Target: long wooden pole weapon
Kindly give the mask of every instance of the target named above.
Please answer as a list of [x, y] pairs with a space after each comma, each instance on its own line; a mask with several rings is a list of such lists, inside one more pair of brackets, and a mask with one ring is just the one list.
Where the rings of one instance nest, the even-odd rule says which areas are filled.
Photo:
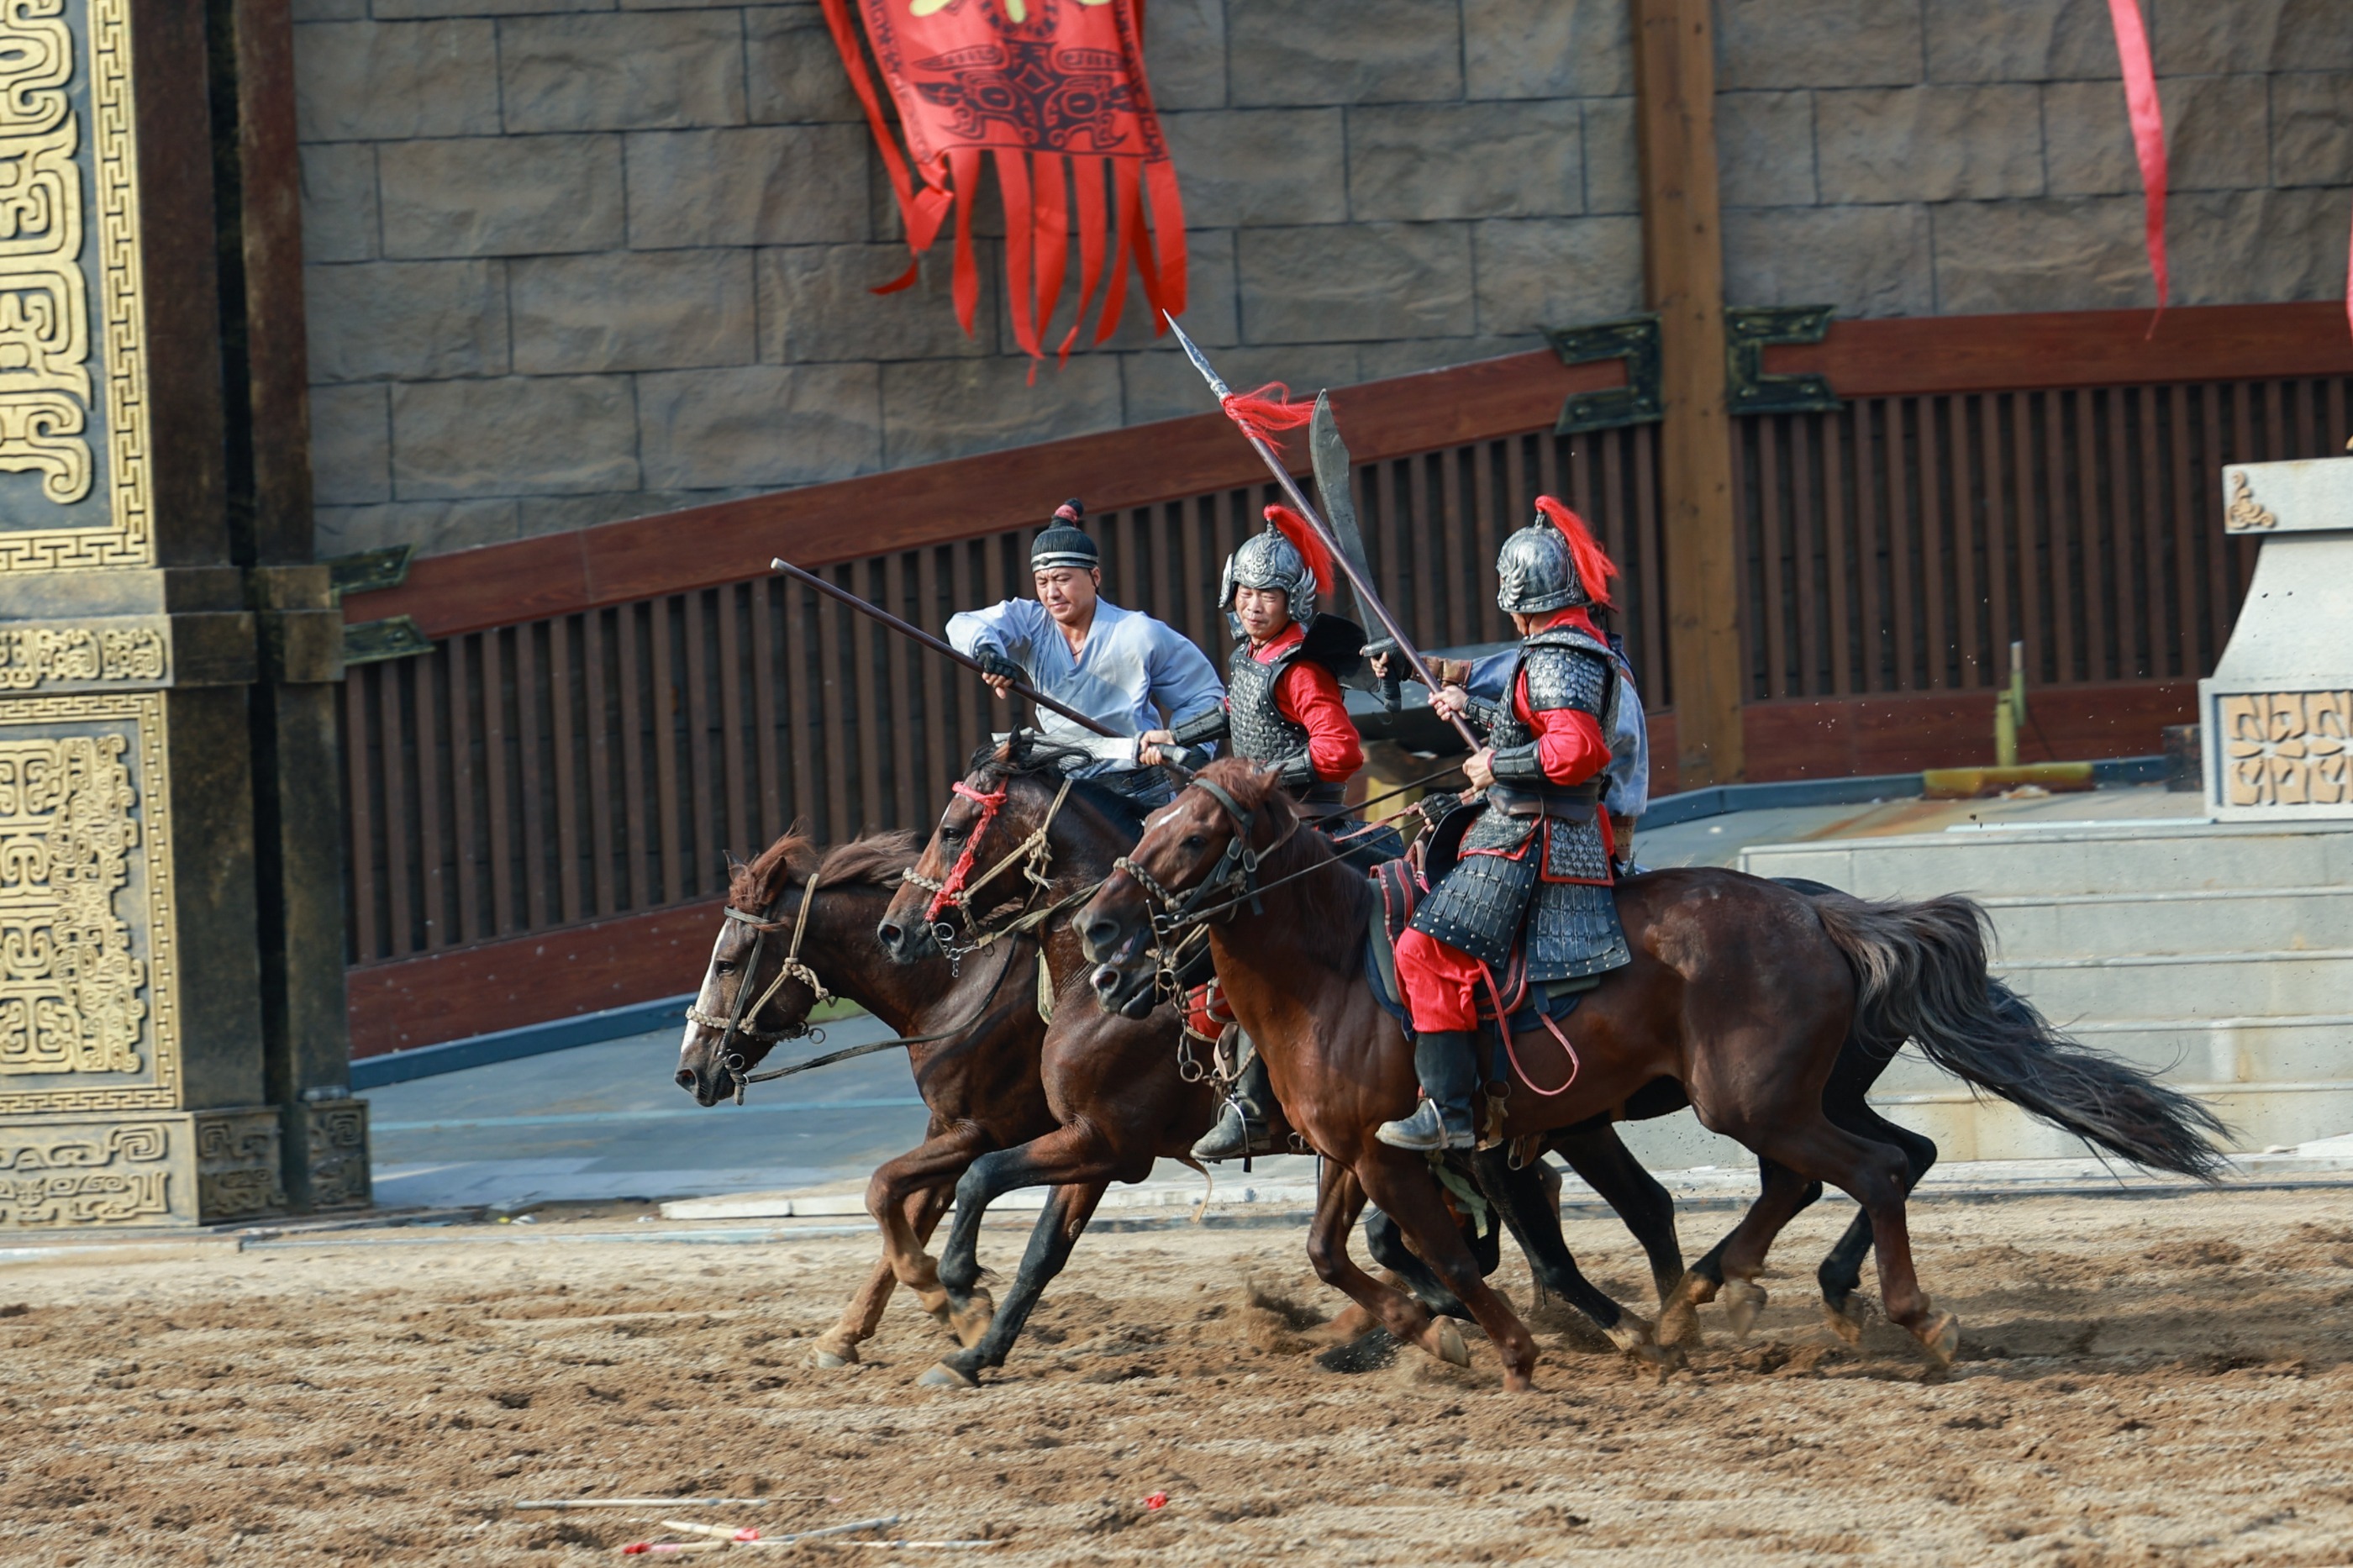
[[[1355, 588], [1360, 602], [1374, 614], [1408, 663], [1415, 677], [1434, 695], [1440, 686], [1416, 648], [1330, 525], [1303, 493], [1278, 450], [1268, 441], [1247, 429], [1241, 431], [1294, 507], [1329, 544], [1335, 560]], [[1204, 376], [1222, 405], [1232, 393], [1172, 315], [1163, 314], [1192, 363]], [[1482, 743], [1459, 715], [1451, 717], [1451, 724], [1472, 752], [1481, 751]]]
[[[921, 645], [987, 678], [991, 673], [976, 659], [961, 652], [944, 640], [816, 574], [777, 557], [772, 560], [772, 568], [807, 584]], [[1053, 712], [1103, 737], [1118, 740], [1130, 739], [1090, 716], [1063, 704], [1023, 682], [1008, 681], [1009, 688], [1042, 709]]]

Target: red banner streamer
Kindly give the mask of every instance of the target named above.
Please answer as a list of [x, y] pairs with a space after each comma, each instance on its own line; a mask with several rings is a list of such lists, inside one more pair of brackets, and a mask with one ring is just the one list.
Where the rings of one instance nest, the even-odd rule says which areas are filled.
[[2148, 328], [2151, 337], [2168, 299], [2169, 281], [2165, 234], [2165, 220], [2168, 179], [2163, 121], [2147, 36], [2137, 0], [2108, 0], [2116, 38], [2134, 142], [2144, 187], [2146, 244], [2155, 285], [2158, 310]]
[[[1184, 221], [1175, 174], [1151, 101], [1141, 55], [1141, 0], [823, 0], [825, 15], [884, 160], [913, 251], [918, 258], [935, 241], [954, 208], [954, 300], [959, 323], [971, 334], [976, 313], [979, 275], [972, 247], [971, 209], [985, 156], [997, 174], [1007, 227], [1007, 286], [1014, 337], [1025, 353], [1042, 361], [1044, 335], [1066, 289], [1074, 217], [1080, 266], [1075, 312], [1057, 351], [1066, 360], [1100, 285], [1103, 301], [1093, 341], [1103, 343], [1115, 331], [1125, 302], [1127, 265], [1133, 258], [1159, 334], [1162, 312], [1183, 313], [1187, 291]], [[866, 61], [870, 44], [897, 114], [893, 132]], [[915, 281], [915, 268], [874, 292], [895, 292]]]

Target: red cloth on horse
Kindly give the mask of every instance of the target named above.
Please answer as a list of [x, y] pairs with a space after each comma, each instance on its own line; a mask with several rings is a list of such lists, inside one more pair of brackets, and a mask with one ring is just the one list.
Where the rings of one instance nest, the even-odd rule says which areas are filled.
[[[1464, 952], [1418, 930], [1408, 929], [1395, 944], [1399, 985], [1417, 1032], [1475, 1029], [1479, 992], [1487, 984], [1483, 965]], [[1611, 759], [1596, 717], [1577, 710], [1532, 710], [1528, 704], [1525, 674], [1519, 674], [1511, 696], [1517, 717], [1535, 732], [1538, 755], [1547, 779], [1567, 786], [1585, 782], [1607, 768]], [[1538, 631], [1567, 626], [1599, 637], [1585, 608], [1580, 606], [1556, 612], [1539, 624]], [[1513, 858], [1542, 849], [1540, 833], [1514, 851], [1464, 851], [1501, 855]], [[1599, 813], [1605, 845], [1615, 850], [1607, 813]]]
[[1187, 1026], [1198, 1037], [1214, 1040], [1218, 1038], [1225, 1026], [1236, 1021], [1227, 999], [1215, 980], [1191, 988], [1186, 995]]
[[[927, 251], [953, 208], [955, 216], [954, 298], [960, 324], [972, 332], [979, 291], [970, 225], [984, 153], [994, 161], [1007, 222], [1007, 282], [1016, 342], [1034, 358], [1064, 288], [1075, 195], [1081, 296], [1059, 352], [1066, 357], [1110, 262], [1095, 342], [1114, 332], [1124, 305], [1127, 258], [1134, 256], [1158, 334], [1163, 312], [1183, 314], [1187, 291], [1184, 223], [1176, 176], [1151, 101], [1142, 59], [1140, 0], [823, 0], [826, 17], [885, 161], [913, 253]], [[903, 157], [870, 76], [853, 6], [891, 94], [908, 150]], [[914, 282], [914, 268], [876, 292], [895, 291]]]
[[[1364, 760], [1360, 737], [1348, 715], [1338, 680], [1326, 667], [1304, 658], [1295, 660], [1276, 682], [1275, 705], [1283, 717], [1309, 731], [1308, 754], [1317, 777], [1328, 783], [1345, 783], [1362, 767]], [[1304, 628], [1294, 621], [1280, 635], [1252, 651], [1252, 658], [1261, 664], [1271, 663], [1304, 638]]]

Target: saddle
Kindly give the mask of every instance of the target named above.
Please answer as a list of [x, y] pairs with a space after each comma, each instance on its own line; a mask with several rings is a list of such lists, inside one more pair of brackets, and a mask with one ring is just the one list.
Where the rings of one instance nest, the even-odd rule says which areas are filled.
[[[1411, 1022], [1397, 972], [1396, 943], [1409, 925], [1420, 900], [1430, 889], [1415, 856], [1377, 866], [1369, 874], [1378, 898], [1365, 937], [1365, 968], [1367, 983], [1379, 1005], [1409, 1031]], [[1509, 1032], [1521, 1033], [1537, 1029], [1545, 1015], [1556, 1023], [1568, 1016], [1599, 979], [1553, 983], [1538, 987], [1530, 985], [1525, 940], [1515, 942], [1504, 968], [1494, 975], [1494, 990], [1478, 1001], [1478, 1018], [1483, 1026], [1493, 1027], [1499, 994]]]

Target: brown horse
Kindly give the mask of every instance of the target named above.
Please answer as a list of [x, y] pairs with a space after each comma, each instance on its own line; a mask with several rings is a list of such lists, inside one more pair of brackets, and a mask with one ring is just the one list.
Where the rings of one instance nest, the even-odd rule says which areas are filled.
[[[1629, 1102], [1661, 1078], [1679, 1084], [1704, 1126], [1743, 1142], [1765, 1161], [1761, 1196], [1714, 1256], [1724, 1277], [1751, 1288], [1773, 1237], [1807, 1199], [1810, 1181], [1846, 1190], [1869, 1215], [1885, 1310], [1942, 1366], [1958, 1343], [1957, 1321], [1935, 1309], [1915, 1279], [1904, 1213], [1908, 1165], [1902, 1149], [1843, 1130], [1823, 1113], [1824, 1089], [1848, 1035], [1916, 1041], [1929, 1059], [2141, 1164], [2210, 1176], [2221, 1157], [2205, 1135], [2221, 1129], [2204, 1107], [2060, 1036], [1987, 974], [1980, 909], [1963, 898], [1891, 905], [1800, 892], [1737, 872], [1693, 868], [1649, 873], [1620, 885], [1617, 901], [1634, 962], [1605, 978], [1569, 1017], [1567, 1049], [1541, 1029], [1511, 1041], [1522, 1074], [1564, 1089], [1542, 1096], [1515, 1076], [1503, 1110], [1506, 1141], [1571, 1126]], [[1338, 864], [1266, 774], [1229, 760], [1214, 763], [1153, 820], [1139, 845], [1079, 915], [1102, 999], [1114, 1009], [1146, 1003], [1156, 986], [1158, 948], [1191, 926], [1206, 924], [1221, 986], [1267, 1059], [1273, 1088], [1293, 1123], [1330, 1162], [1309, 1245], [1317, 1273], [1370, 1310], [1395, 1334], [1440, 1355], [1451, 1349], [1420, 1304], [1366, 1276], [1346, 1255], [1347, 1233], [1366, 1194], [1391, 1215], [1499, 1347], [1508, 1389], [1530, 1387], [1535, 1351], [1524, 1324], [1484, 1284], [1451, 1223], [1426, 1159], [1377, 1142], [1374, 1129], [1410, 1110], [1416, 1092], [1409, 1042], [1363, 983], [1362, 945], [1375, 900], [1362, 876]], [[1677, 1289], [1662, 1329], [1716, 1289], [1695, 1269]]]
[[[1039, 1047], [1045, 1029], [1035, 1005], [1037, 945], [1020, 938], [959, 969], [942, 958], [909, 966], [892, 963], [873, 944], [873, 926], [917, 854], [913, 834], [892, 833], [863, 838], [822, 853], [806, 838], [788, 835], [733, 873], [726, 906], [749, 919], [724, 919], [683, 1045], [676, 1080], [707, 1107], [736, 1092], [739, 1078], [764, 1060], [777, 1038], [798, 1035], [819, 997], [805, 977], [783, 973], [789, 953], [830, 993], [856, 1002], [902, 1037], [947, 1036], [907, 1046], [914, 1079], [930, 1114], [925, 1142], [876, 1169], [866, 1194], [867, 1206], [882, 1231], [884, 1257], [833, 1328], [817, 1342], [812, 1359], [821, 1367], [856, 1362], [859, 1343], [872, 1336], [895, 1283], [905, 1283], [965, 1344], [979, 1341], [991, 1317], [987, 1293], [969, 1289], [952, 1301], [924, 1248], [961, 1174], [986, 1152], [1026, 1142], [1056, 1126], [1039, 1076]], [[722, 1053], [723, 1026], [747, 985], [745, 1034]]]

